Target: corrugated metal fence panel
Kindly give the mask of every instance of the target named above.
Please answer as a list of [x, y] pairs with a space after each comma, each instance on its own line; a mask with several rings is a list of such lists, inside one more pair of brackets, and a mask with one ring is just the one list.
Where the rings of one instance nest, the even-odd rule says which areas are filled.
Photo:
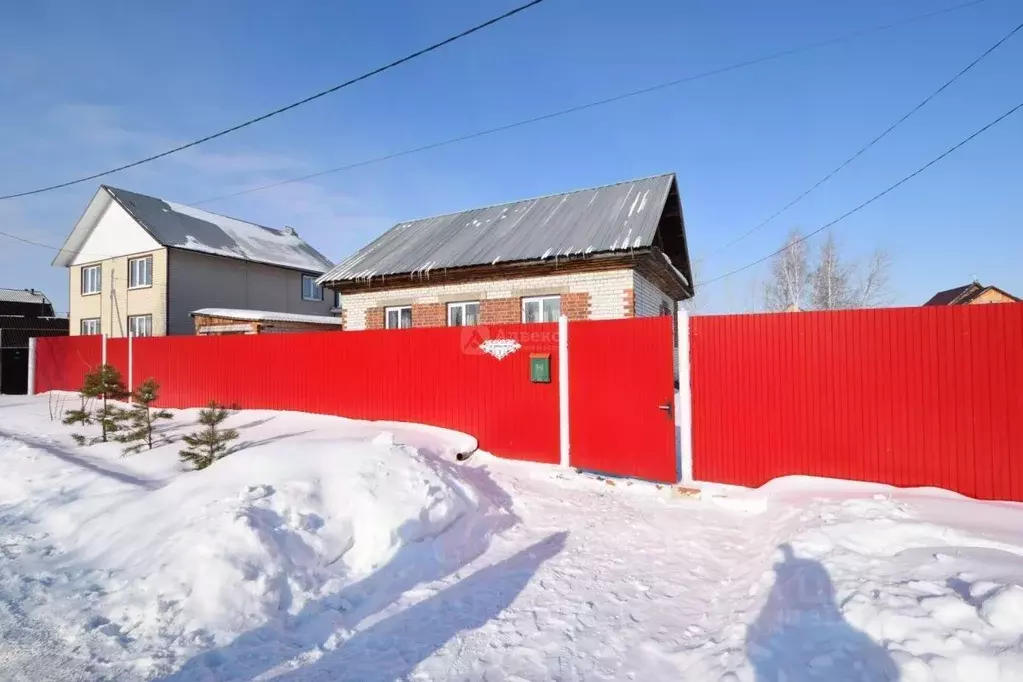
[[39, 337], [36, 343], [35, 393], [39, 393], [51, 390], [77, 390], [81, 387], [85, 373], [101, 364], [101, 336], [64, 336], [62, 337]]
[[782, 475], [802, 474], [881, 482], [902, 486], [941, 486], [976, 498], [1023, 500], [1023, 305], [1007, 304], [775, 314], [693, 317], [691, 329], [694, 471], [696, 479], [755, 486]]
[[671, 316], [604, 321], [569, 322], [570, 407], [571, 465], [578, 468], [663, 482], [677, 482], [675, 426], [672, 409], [674, 402], [674, 343]]
[[[161, 384], [160, 404], [170, 407], [198, 407], [212, 400], [244, 408], [306, 411], [362, 419], [418, 422], [456, 429], [474, 435], [483, 449], [508, 457], [555, 463], [559, 459], [557, 324], [518, 325], [374, 331], [196, 337], [192, 336], [142, 338], [133, 341], [133, 379], [136, 384], [151, 376]], [[78, 351], [81, 337], [45, 340], [54, 344], [39, 361], [37, 388], [80, 388], [84, 368], [73, 377], [64, 366]], [[529, 382], [529, 355], [532, 351], [552, 354], [552, 381], [549, 385]], [[488, 338], [517, 339], [522, 348], [501, 360], [479, 351], [479, 344]], [[124, 339], [108, 341], [108, 361], [119, 368], [127, 381], [127, 345]], [[99, 339], [87, 343], [94, 349], [94, 364], [99, 364]], [[47, 377], [59, 374], [59, 386]]]

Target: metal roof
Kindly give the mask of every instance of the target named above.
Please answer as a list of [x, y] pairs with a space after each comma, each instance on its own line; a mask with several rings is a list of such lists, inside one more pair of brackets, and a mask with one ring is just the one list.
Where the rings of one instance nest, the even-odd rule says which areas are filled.
[[102, 187], [122, 206], [163, 246], [202, 252], [308, 271], [312, 273], [322, 273], [331, 268], [333, 263], [309, 245], [291, 229], [278, 230], [224, 216], [181, 204], [108, 186]]
[[228, 319], [248, 321], [267, 321], [290, 322], [339, 326], [342, 321], [340, 317], [289, 313], [242, 309], [214, 308], [204, 308], [191, 312], [192, 317], [197, 315]]
[[33, 290], [0, 288], [0, 301], [4, 302], [38, 304], [49, 304], [48, 299], [40, 292]]
[[371, 243], [343, 261], [320, 278], [320, 282], [363, 279], [384, 275], [423, 273], [438, 269], [558, 258], [628, 250], [652, 246], [662, 212], [676, 177], [670, 173], [598, 187], [481, 208], [398, 224]]

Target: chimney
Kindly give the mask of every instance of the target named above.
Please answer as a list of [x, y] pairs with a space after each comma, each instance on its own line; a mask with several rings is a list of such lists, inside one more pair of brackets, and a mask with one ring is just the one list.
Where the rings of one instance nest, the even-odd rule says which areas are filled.
[[291, 236], [298, 236], [297, 232], [294, 227], [289, 226], [285, 226], [282, 231], [285, 234]]

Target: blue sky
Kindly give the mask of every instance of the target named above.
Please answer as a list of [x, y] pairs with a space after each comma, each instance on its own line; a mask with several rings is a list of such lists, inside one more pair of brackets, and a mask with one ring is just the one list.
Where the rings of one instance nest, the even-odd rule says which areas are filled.
[[[1016, 36], [873, 149], [799, 205], [724, 253], [701, 259], [777, 210], [853, 153], [1021, 21], [1023, 9], [1016, 0], [991, 1], [869, 36], [472, 141], [202, 206], [215, 211], [277, 227], [288, 224], [333, 260], [340, 260], [397, 221], [670, 171], [679, 177], [692, 256], [700, 261], [698, 279], [713, 277], [776, 250], [791, 227], [814, 230], [905, 175], [1022, 100], [1023, 35]], [[60, 1], [7, 4], [0, 25], [0, 195], [114, 166], [214, 131], [322, 89], [495, 15], [517, 3], [487, 0], [383, 0], [359, 3], [182, 2], [139, 5], [121, 2], [70, 3]], [[548, 0], [534, 9], [391, 72], [209, 144], [105, 179], [110, 184], [186, 203], [457, 136], [956, 4], [955, 0], [856, 1], [650, 0], [619, 1]], [[978, 278], [1023, 296], [1023, 211], [1017, 197], [1023, 172], [1023, 114], [1016, 115], [900, 189], [834, 228], [848, 257], [864, 259], [877, 247], [892, 253], [895, 303], [916, 306], [936, 291]], [[99, 182], [0, 203], [0, 230], [60, 246]], [[0, 286], [41, 288], [66, 311], [68, 275], [50, 264], [55, 252], [0, 238]], [[764, 265], [703, 289], [703, 311], [743, 310], [758, 303]]]

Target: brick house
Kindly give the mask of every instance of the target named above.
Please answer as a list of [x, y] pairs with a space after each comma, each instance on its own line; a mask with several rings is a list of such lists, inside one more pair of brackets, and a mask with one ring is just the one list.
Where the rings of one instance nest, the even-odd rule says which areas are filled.
[[691, 267], [676, 176], [668, 174], [400, 223], [320, 277], [316, 283], [340, 293], [344, 329], [350, 330], [553, 321], [562, 313], [572, 320], [604, 319], [675, 314], [677, 302], [693, 296]]
[[996, 303], [1004, 303], [1019, 302], [1020, 299], [997, 287], [983, 285], [976, 281], [972, 283], [951, 289], [939, 292], [922, 305], [924, 306], [947, 305], [970, 305]]

